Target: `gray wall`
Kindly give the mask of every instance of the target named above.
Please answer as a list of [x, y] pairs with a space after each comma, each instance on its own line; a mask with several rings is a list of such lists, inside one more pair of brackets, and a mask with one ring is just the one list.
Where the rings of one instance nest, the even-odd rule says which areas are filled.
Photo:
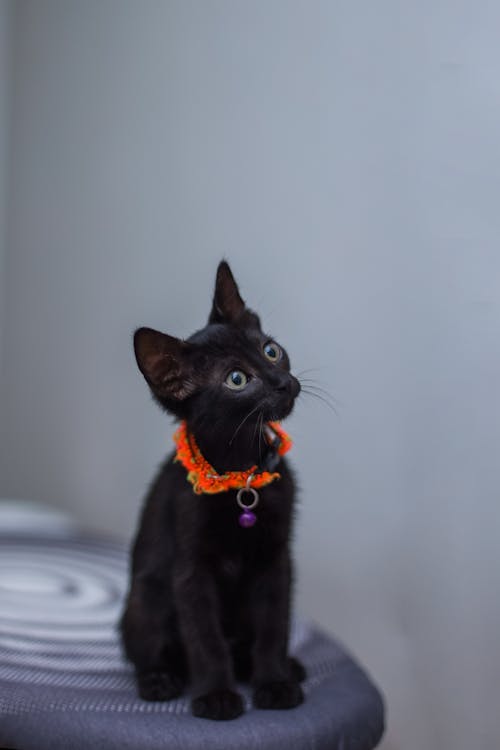
[[171, 424], [153, 405], [133, 361], [129, 336], [140, 323], [186, 336], [206, 319], [217, 260], [227, 255], [248, 301], [258, 309], [269, 329], [290, 349], [296, 369], [312, 368], [339, 401], [337, 416], [305, 397], [288, 425], [296, 443], [292, 458], [300, 476], [302, 499], [296, 542], [298, 609], [341, 636], [374, 673], [387, 695], [389, 710], [387, 748], [460, 750], [498, 747], [500, 604], [498, 598], [499, 315], [500, 157], [500, 5], [489, 2], [229, 2], [19, 2], [15, 38], [11, 243], [9, 249], [1, 492], [39, 499], [74, 512], [85, 524], [130, 536], [145, 486], [170, 445]]
[[[10, 0], [0, 0], [0, 384], [2, 379], [3, 351], [3, 339], [5, 291], [6, 266], [8, 231], [7, 223], [8, 207], [9, 155], [9, 145], [11, 110], [11, 83], [12, 77], [11, 64], [13, 20], [13, 6]], [[0, 396], [0, 423], [2, 405]]]

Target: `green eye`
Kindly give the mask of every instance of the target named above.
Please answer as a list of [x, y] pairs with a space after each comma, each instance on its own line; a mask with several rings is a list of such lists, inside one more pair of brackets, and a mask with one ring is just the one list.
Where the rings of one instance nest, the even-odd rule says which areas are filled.
[[244, 389], [248, 382], [248, 378], [245, 373], [239, 370], [232, 370], [226, 378], [225, 383], [230, 389], [235, 390], [240, 390]]
[[277, 362], [281, 357], [281, 349], [276, 343], [272, 341], [268, 341], [263, 347], [263, 351], [266, 358], [273, 362]]

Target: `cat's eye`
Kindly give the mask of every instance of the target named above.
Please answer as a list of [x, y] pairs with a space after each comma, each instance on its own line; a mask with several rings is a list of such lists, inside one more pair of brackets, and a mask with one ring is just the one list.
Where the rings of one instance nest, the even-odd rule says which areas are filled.
[[235, 390], [242, 390], [246, 386], [248, 382], [248, 378], [246, 374], [239, 370], [233, 370], [228, 374], [226, 378], [225, 383], [230, 389]]
[[282, 352], [280, 348], [274, 341], [269, 341], [264, 344], [263, 351], [266, 358], [273, 362], [277, 362], [281, 357]]

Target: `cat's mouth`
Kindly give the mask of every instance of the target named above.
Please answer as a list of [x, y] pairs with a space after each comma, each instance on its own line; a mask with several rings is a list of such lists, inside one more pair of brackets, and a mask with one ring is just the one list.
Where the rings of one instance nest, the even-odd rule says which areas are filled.
[[283, 409], [277, 409], [269, 411], [265, 416], [265, 421], [270, 422], [281, 421], [287, 418], [291, 413], [293, 409], [293, 401], [289, 406]]
[[281, 421], [290, 415], [293, 409], [297, 395], [300, 391], [300, 384], [297, 390], [295, 387], [292, 392], [280, 393], [278, 398], [275, 397], [264, 409], [264, 416], [266, 421]]

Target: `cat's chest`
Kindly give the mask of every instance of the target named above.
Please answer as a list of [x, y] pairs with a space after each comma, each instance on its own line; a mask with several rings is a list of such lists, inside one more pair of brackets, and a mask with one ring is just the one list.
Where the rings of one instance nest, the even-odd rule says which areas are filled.
[[211, 566], [216, 579], [224, 588], [245, 587], [245, 582], [249, 583], [259, 572], [265, 564], [266, 556], [258, 554], [257, 549], [248, 548], [228, 551], [221, 551], [220, 555], [215, 555], [211, 560]]
[[243, 559], [236, 557], [232, 558], [222, 558], [217, 565], [217, 573], [221, 579], [230, 583], [240, 580], [244, 571]]
[[274, 558], [288, 543], [288, 535], [274, 525], [265, 513], [261, 513], [256, 523], [252, 528], [242, 528], [238, 523], [238, 518], [237, 514], [229, 519], [222, 529], [220, 525], [210, 534], [203, 547], [203, 559], [221, 585], [229, 590], [236, 586], [245, 587], [245, 582], [250, 583]]
[[203, 547], [228, 554], [231, 558], [253, 561], [256, 557], [269, 554], [275, 546], [281, 545], [289, 537], [290, 510], [285, 498], [276, 494], [262, 492], [257, 506], [251, 510], [255, 522], [249, 527], [242, 522], [247, 511], [236, 503], [236, 496], [225, 498], [223, 502], [214, 505], [205, 515], [203, 526], [200, 530], [203, 535]]

